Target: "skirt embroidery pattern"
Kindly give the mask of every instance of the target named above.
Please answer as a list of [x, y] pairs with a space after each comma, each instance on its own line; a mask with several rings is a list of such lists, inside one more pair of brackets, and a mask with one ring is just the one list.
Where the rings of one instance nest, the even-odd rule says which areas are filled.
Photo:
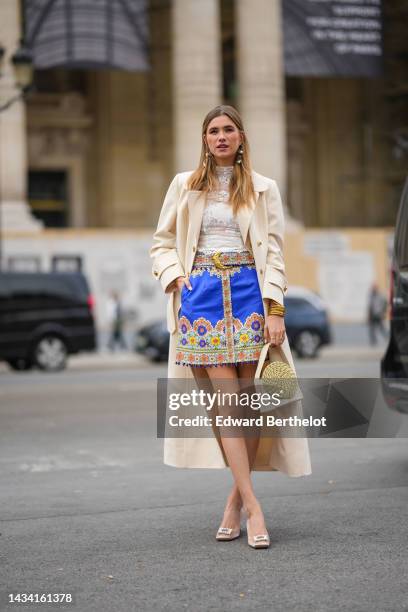
[[[209, 257], [198, 253], [190, 277], [191, 291], [183, 287], [181, 298], [181, 306], [178, 317], [178, 329], [179, 335], [176, 353], [176, 364], [194, 366], [232, 364], [244, 362], [257, 362], [264, 342], [263, 330], [264, 326], [263, 303], [257, 278], [256, 270], [252, 257], [242, 257], [242, 253], [231, 256], [227, 253], [223, 255], [223, 260], [232, 264], [220, 269], [209, 261]], [[237, 265], [237, 260], [244, 263]]]

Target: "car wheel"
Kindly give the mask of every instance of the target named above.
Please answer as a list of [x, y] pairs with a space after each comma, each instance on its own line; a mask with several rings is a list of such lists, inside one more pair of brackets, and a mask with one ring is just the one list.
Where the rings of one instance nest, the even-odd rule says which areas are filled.
[[298, 356], [304, 358], [313, 358], [317, 357], [319, 347], [321, 342], [320, 337], [318, 333], [308, 330], [304, 330], [295, 337], [294, 347]]
[[48, 334], [40, 339], [34, 347], [33, 356], [34, 363], [42, 370], [53, 372], [63, 370], [66, 366], [68, 351], [67, 346], [64, 340], [58, 336], [53, 334]]
[[32, 368], [33, 364], [32, 363], [29, 359], [25, 358], [16, 358], [8, 360], [7, 361], [7, 362], [11, 369], [12, 369], [16, 371], [26, 371]]

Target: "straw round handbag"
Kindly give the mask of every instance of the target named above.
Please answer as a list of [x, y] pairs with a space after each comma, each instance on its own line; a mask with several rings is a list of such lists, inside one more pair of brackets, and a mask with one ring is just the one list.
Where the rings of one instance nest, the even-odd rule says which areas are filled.
[[262, 384], [267, 386], [268, 392], [275, 393], [279, 393], [282, 399], [292, 399], [299, 390], [296, 375], [293, 370], [287, 362], [282, 360], [282, 352], [279, 346], [271, 347], [270, 343], [266, 343], [263, 347], [259, 358], [255, 378], [261, 379]]

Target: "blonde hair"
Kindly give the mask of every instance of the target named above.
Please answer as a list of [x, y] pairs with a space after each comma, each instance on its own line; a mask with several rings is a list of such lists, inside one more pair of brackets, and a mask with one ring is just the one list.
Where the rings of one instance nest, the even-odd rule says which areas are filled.
[[[249, 144], [244, 131], [242, 120], [238, 112], [234, 107], [227, 105], [218, 105], [209, 112], [204, 119], [202, 126], [202, 146], [199, 167], [193, 172], [188, 181], [187, 186], [188, 190], [199, 190], [207, 192], [215, 189], [217, 184], [216, 163], [213, 155], [210, 153], [204, 140], [210, 122], [216, 117], [224, 115], [228, 116], [242, 134], [242, 141], [241, 145], [243, 150], [242, 154], [237, 153], [233, 166], [233, 171], [229, 186], [230, 192], [230, 200], [234, 214], [243, 206], [248, 205], [255, 194], [252, 180], [250, 156], [249, 155]], [[237, 163], [239, 158], [242, 163]]]

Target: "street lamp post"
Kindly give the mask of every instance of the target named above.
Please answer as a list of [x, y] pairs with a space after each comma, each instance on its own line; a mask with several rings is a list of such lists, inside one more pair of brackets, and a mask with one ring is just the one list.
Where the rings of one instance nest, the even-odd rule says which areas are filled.
[[[23, 38], [20, 43], [20, 46], [10, 59], [13, 65], [15, 81], [19, 89], [18, 93], [5, 102], [2, 102], [0, 106], [0, 112], [7, 110], [13, 103], [22, 98], [30, 91], [32, 84], [32, 52], [25, 46]], [[4, 48], [0, 44], [0, 78], [1, 76], [1, 69], [4, 59], [5, 52]]]

